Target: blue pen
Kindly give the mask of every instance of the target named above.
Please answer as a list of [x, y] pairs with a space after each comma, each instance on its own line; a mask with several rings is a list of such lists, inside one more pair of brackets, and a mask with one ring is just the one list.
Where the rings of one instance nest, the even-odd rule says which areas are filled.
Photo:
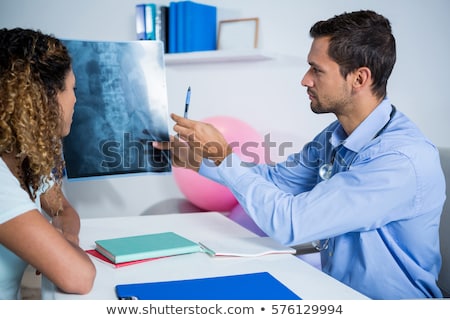
[[190, 85], [187, 90], [185, 105], [184, 118], [188, 118], [188, 112], [190, 101], [191, 89]]

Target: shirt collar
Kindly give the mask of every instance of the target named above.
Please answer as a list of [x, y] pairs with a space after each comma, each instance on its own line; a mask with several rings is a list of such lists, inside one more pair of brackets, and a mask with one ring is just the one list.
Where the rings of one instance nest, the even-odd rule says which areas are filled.
[[350, 136], [347, 136], [342, 126], [340, 125], [334, 130], [331, 136], [330, 141], [333, 147], [335, 147], [341, 144], [350, 150], [357, 153], [374, 138], [378, 131], [389, 121], [392, 108], [391, 104], [386, 97], [351, 134]]

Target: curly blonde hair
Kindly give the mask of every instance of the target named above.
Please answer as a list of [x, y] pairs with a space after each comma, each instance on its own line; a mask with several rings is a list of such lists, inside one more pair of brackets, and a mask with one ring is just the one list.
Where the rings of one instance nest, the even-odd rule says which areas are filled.
[[61, 41], [50, 35], [46, 35], [41, 32], [27, 29], [16, 28], [14, 29], [0, 29], [0, 155], [14, 152], [17, 156], [25, 159], [22, 164], [25, 182], [30, 189], [32, 199], [36, 199], [36, 193], [40, 185], [51, 180], [60, 183], [63, 174], [64, 164], [62, 153], [62, 139], [61, 135], [62, 115], [57, 98], [57, 94], [65, 89], [65, 79], [71, 68], [71, 59], [67, 50]]

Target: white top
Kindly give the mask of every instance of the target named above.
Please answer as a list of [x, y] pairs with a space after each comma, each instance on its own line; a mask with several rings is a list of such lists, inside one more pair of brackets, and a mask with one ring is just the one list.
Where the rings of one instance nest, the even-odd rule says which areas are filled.
[[[26, 212], [40, 207], [39, 196], [37, 198], [37, 204], [32, 201], [26, 191], [22, 189], [19, 182], [11, 172], [3, 160], [0, 157], [0, 224], [4, 223]], [[28, 264], [9, 250], [0, 243], [0, 299], [7, 299], [11, 300], [20, 298], [20, 285], [23, 274]]]

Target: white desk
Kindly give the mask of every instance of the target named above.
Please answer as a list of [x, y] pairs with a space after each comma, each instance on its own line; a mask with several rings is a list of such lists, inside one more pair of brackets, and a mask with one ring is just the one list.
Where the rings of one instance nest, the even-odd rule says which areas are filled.
[[[85, 295], [64, 294], [57, 290], [51, 282], [44, 278], [42, 284], [42, 299], [117, 299], [115, 292], [115, 284], [177, 280], [267, 271], [283, 283], [303, 299], [367, 299], [366, 297], [292, 255], [283, 254], [279, 255], [270, 255], [254, 258], [230, 257], [211, 257], [204, 253], [197, 253], [164, 258], [120, 268], [115, 268], [92, 257], [97, 269], [97, 274], [93, 289], [89, 294]], [[129, 217], [88, 219], [81, 220], [80, 246], [85, 249], [94, 249], [94, 241], [99, 239], [126, 236], [137, 234], [173, 231], [194, 241], [205, 241], [210, 238], [226, 240], [231, 237], [244, 237], [254, 234], [219, 213], [194, 213], [190, 214], [171, 214]]]

